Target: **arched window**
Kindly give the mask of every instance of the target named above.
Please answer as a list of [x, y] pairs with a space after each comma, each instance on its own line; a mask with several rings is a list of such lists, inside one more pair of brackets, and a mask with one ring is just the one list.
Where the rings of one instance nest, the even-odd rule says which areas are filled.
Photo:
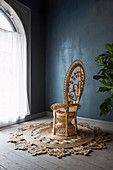
[[27, 90], [27, 40], [25, 31], [22, 23], [20, 19], [16, 13], [11, 6], [8, 5], [5, 1], [1, 1], [0, 8], [0, 83], [0, 126], [9, 125], [7, 124], [15, 123], [17, 120], [22, 119], [29, 113], [28, 97]]
[[0, 28], [6, 30], [14, 32], [16, 31], [14, 26], [10, 19], [9, 18], [3, 11], [4, 10], [0, 9]]

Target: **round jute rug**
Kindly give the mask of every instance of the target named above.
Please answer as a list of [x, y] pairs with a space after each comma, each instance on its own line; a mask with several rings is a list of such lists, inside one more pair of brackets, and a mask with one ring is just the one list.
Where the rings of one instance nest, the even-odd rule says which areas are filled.
[[106, 147], [105, 142], [110, 141], [111, 139], [107, 137], [107, 133], [104, 132], [99, 128], [91, 126], [85, 123], [79, 123], [77, 127], [78, 127], [78, 134], [74, 136], [66, 137], [59, 136], [55, 135], [53, 135], [52, 130], [53, 123], [51, 122], [44, 122], [40, 123], [33, 123], [28, 126], [23, 127], [19, 127], [17, 131], [10, 133], [13, 135], [12, 136], [9, 140], [9, 142], [11, 142], [15, 143], [15, 149], [26, 150], [27, 150], [33, 155], [44, 154], [48, 153], [50, 155], [56, 156], [59, 158], [60, 158], [67, 155], [73, 154], [77, 154], [88, 155], [91, 150], [94, 149], [105, 149]]

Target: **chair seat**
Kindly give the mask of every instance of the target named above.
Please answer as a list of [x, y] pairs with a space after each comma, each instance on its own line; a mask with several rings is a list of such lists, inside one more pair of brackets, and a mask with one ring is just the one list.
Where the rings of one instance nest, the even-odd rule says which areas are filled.
[[[58, 113], [66, 113], [66, 104], [62, 104], [58, 103], [57, 104], [53, 104], [51, 107], [51, 109], [57, 112]], [[77, 104], [75, 105], [70, 105], [69, 108], [69, 113], [75, 113], [77, 109], [77, 105], [79, 110], [81, 107], [82, 106]]]
[[[69, 113], [75, 113], [77, 109], [77, 106], [69, 106]], [[64, 107], [63, 107], [56, 109], [56, 112], [59, 113], [65, 113], [66, 112], [66, 108]]]

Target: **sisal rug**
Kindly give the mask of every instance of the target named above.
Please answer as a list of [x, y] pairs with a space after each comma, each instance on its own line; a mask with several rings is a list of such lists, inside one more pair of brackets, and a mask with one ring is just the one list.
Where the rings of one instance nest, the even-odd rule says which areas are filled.
[[12, 142], [15, 143], [15, 149], [22, 150], [27, 150], [33, 155], [45, 154], [47, 153], [52, 156], [55, 156], [59, 158], [72, 154], [77, 154], [88, 155], [91, 150], [95, 149], [103, 149], [107, 148], [105, 142], [110, 141], [112, 140], [106, 135], [108, 134], [100, 129], [101, 128], [90, 126], [85, 123], [80, 123], [77, 125], [78, 129], [78, 134], [74, 136], [69, 137], [65, 137], [54, 135], [52, 133], [52, 129], [53, 123], [51, 122], [43, 122], [41, 123], [33, 123], [27, 126], [21, 127], [20, 127], [15, 131], [11, 133], [12, 135], [8, 142]]

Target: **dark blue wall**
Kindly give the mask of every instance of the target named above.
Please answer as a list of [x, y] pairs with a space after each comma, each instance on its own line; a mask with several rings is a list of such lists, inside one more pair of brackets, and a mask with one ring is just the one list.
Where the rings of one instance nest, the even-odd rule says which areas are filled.
[[84, 93], [80, 102], [82, 106], [78, 113], [78, 116], [90, 118], [106, 120], [113, 121], [113, 112], [107, 116], [99, 117], [99, 106], [106, 96], [106, 95], [101, 93], [97, 93], [98, 88], [101, 84], [92, 78], [94, 74], [96, 74], [99, 68], [95, 65], [94, 57], [104, 52], [104, 44], [110, 42], [108, 43], [113, 43], [113, 0], [47, 0], [46, 9], [47, 9], [46, 14], [46, 110], [50, 110], [51, 104], [58, 102], [63, 102], [63, 81], [66, 71], [70, 65], [75, 59], [79, 59], [85, 64], [86, 70], [86, 84], [85, 88]]

